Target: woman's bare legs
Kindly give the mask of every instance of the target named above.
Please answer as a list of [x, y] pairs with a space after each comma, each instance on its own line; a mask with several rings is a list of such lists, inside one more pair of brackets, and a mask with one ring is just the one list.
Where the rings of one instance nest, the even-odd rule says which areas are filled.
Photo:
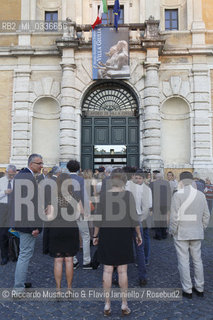
[[112, 282], [112, 276], [114, 267], [109, 265], [104, 265], [103, 278], [103, 285], [105, 296], [105, 306], [104, 310], [110, 310], [110, 293]]
[[59, 289], [61, 288], [62, 273], [63, 269], [63, 259], [65, 258], [55, 258], [54, 261], [54, 275], [56, 283], [56, 288]]
[[122, 304], [121, 308], [123, 312], [124, 311], [127, 312], [123, 314], [128, 314], [132, 311], [128, 308], [127, 302], [127, 298], [128, 282], [127, 269], [127, 265], [120, 265], [117, 267], [118, 273], [119, 285], [121, 289], [122, 297]]
[[68, 289], [71, 289], [72, 288], [73, 272], [73, 257], [65, 257], [65, 263], [66, 271], [66, 275], [67, 285]]

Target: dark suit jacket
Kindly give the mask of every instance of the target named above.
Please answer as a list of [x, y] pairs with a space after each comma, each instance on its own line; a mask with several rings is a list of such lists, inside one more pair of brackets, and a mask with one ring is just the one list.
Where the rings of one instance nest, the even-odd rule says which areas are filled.
[[170, 209], [171, 203], [171, 190], [169, 182], [165, 180], [157, 180], [150, 183], [150, 187], [152, 191], [153, 209], [153, 215], [155, 226], [156, 227], [166, 227], [167, 223], [167, 215]]
[[101, 193], [106, 193], [110, 188], [111, 190], [111, 183], [110, 183], [111, 181], [110, 176], [105, 177], [102, 181], [102, 184], [100, 193], [103, 194]]
[[39, 174], [41, 175], [38, 175], [36, 179], [38, 183], [42, 180], [44, 179], [44, 175], [43, 174]]
[[[16, 230], [26, 233], [32, 233], [32, 231], [38, 229], [41, 233], [42, 227], [42, 222], [39, 218], [38, 212], [39, 208], [38, 186], [35, 178], [29, 169], [25, 168], [16, 175], [14, 179], [13, 191], [11, 195], [10, 210], [13, 222], [12, 225]], [[26, 198], [26, 204], [24, 204], [24, 198]], [[17, 217], [19, 217], [19, 221], [17, 221]]]

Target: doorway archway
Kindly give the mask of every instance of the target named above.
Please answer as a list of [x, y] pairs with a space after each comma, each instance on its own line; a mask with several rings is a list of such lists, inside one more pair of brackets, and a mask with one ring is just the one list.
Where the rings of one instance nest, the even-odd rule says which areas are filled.
[[101, 82], [101, 83], [90, 88], [84, 99], [82, 109], [82, 125], [81, 148], [81, 163], [82, 169], [93, 169], [102, 166], [112, 165], [113, 167], [120, 166], [133, 166], [138, 167], [139, 163], [139, 130], [138, 107], [137, 99], [134, 93], [127, 84], [122, 84], [119, 82]]

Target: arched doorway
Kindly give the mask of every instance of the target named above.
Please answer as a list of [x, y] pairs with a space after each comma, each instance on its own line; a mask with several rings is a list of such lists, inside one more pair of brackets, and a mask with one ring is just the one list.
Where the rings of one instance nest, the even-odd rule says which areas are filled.
[[102, 166], [110, 165], [114, 167], [119, 166], [134, 166], [138, 167], [139, 163], [139, 127], [137, 98], [128, 86], [117, 82], [103, 82], [91, 88], [84, 98], [82, 112], [81, 165], [83, 169], [91, 168], [92, 169]]

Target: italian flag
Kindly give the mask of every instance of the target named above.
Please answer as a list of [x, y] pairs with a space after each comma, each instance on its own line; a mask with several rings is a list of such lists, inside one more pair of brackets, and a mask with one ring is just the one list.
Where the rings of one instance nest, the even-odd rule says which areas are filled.
[[100, 6], [99, 10], [98, 15], [93, 25], [92, 26], [93, 30], [95, 27], [95, 26], [102, 23], [102, 14], [104, 13], [108, 13], [107, 4], [107, 0], [102, 0]]

